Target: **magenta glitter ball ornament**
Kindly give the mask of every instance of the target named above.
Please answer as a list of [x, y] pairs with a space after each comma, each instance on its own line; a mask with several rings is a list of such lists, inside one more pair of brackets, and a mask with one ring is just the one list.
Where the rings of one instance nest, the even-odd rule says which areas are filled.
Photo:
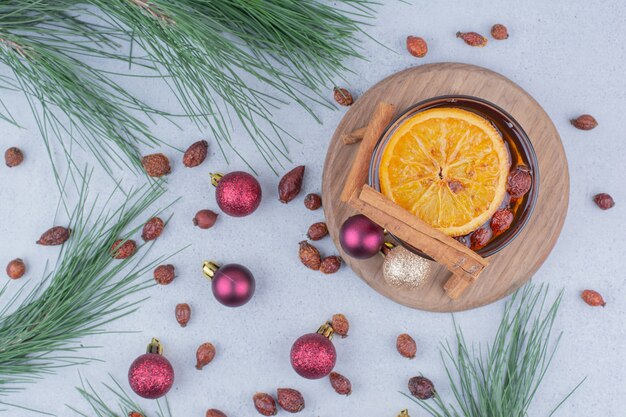
[[203, 265], [203, 273], [212, 283], [212, 290], [215, 297], [221, 304], [230, 307], [238, 307], [247, 303], [253, 297], [255, 290], [255, 280], [253, 274], [244, 266], [237, 264], [229, 264], [221, 266], [213, 262], [205, 261]]
[[245, 172], [240, 171], [236, 171], [225, 175], [219, 173], [211, 174], [211, 179], [212, 183], [216, 188], [215, 192], [217, 204], [224, 213], [234, 217], [243, 217], [251, 214], [259, 207], [262, 197], [262, 191], [259, 182], [251, 175]]
[[171, 388], [174, 382], [174, 371], [170, 362], [162, 354], [162, 347], [158, 340], [154, 338], [148, 346], [147, 353], [136, 358], [130, 366], [128, 373], [128, 378], [130, 386], [135, 393], [143, 398], [152, 399], [156, 399], [165, 395]]
[[364, 215], [358, 214], [347, 219], [343, 224], [340, 231], [339, 238], [342, 249], [350, 256], [355, 258], [362, 259], [370, 258], [377, 254], [381, 249], [384, 242], [384, 232], [382, 228]]
[[290, 354], [291, 364], [294, 370], [301, 376], [308, 379], [318, 379], [327, 376], [333, 369], [335, 365], [337, 356], [335, 348], [331, 341], [333, 333], [332, 327], [328, 323], [321, 326], [317, 333], [306, 334], [297, 339], [292, 346]]

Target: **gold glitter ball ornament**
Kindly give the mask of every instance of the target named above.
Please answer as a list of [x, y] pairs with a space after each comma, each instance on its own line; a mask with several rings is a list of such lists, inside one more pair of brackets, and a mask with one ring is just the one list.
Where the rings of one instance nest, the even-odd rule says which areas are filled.
[[383, 276], [387, 283], [396, 287], [417, 288], [420, 286], [429, 278], [431, 270], [431, 265], [429, 261], [415, 254], [400, 246], [396, 246], [386, 254], [383, 264]]

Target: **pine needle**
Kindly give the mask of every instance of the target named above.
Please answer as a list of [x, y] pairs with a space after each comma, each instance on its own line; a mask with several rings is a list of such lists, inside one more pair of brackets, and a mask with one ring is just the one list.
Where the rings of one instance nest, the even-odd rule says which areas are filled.
[[[24, 295], [24, 287], [6, 302], [0, 310], [0, 396], [23, 388], [22, 384], [31, 382], [62, 367], [86, 363], [92, 359], [77, 352], [91, 347], [81, 345], [80, 340], [86, 336], [105, 333], [104, 325], [132, 313], [142, 300], [127, 301], [129, 297], [152, 285], [152, 280], [142, 279], [143, 275], [163, 259], [159, 258], [142, 266], [145, 256], [138, 252], [132, 257], [122, 261], [113, 259], [109, 251], [115, 240], [132, 236], [139, 228], [128, 230], [132, 223], [148, 219], [147, 209], [164, 193], [164, 189], [159, 183], [144, 187], [131, 193], [120, 207], [111, 207], [109, 202], [101, 212], [96, 212], [97, 199], [90, 208], [86, 203], [89, 178], [82, 185], [79, 202], [73, 213], [70, 223], [72, 235], [62, 248], [56, 267], [31, 291]], [[0, 292], [0, 298], [5, 295], [8, 283]]]
[[[447, 374], [454, 399], [454, 403], [444, 399], [438, 394], [431, 400], [420, 401], [404, 393], [431, 416], [438, 417], [527, 417], [529, 408], [535, 397], [557, 349], [560, 335], [553, 340], [552, 331], [562, 297], [562, 293], [549, 305], [548, 300], [548, 287], [543, 285], [537, 288], [529, 284], [516, 292], [506, 304], [504, 314], [493, 342], [487, 346], [486, 351], [469, 346], [460, 327], [455, 322], [456, 336], [456, 350], [447, 342], [442, 347], [441, 357]], [[583, 383], [581, 381], [557, 406], [552, 413]]]
[[[111, 376], [111, 383], [107, 384], [103, 384], [105, 394], [100, 394], [93, 385], [88, 382], [81, 379], [81, 386], [76, 388], [89, 407], [89, 412], [84, 412], [80, 411], [76, 407], [68, 405], [68, 407], [78, 415], [85, 417], [125, 417], [129, 416], [131, 412], [137, 412], [144, 416], [155, 415], [158, 417], [172, 417], [171, 410], [167, 398], [156, 400], [157, 411], [153, 414], [148, 414], [139, 406], [116, 380]], [[117, 410], [111, 405], [113, 402], [109, 400], [112, 395], [115, 399]]]

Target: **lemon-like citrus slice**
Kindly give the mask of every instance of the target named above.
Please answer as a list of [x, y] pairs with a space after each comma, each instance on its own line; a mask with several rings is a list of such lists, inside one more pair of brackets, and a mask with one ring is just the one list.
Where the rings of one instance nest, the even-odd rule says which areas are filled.
[[472, 112], [456, 108], [435, 108], [418, 113], [402, 123], [389, 140], [384, 149], [379, 172], [381, 190], [384, 195], [437, 229], [451, 236], [465, 235], [475, 230], [488, 221], [500, 206], [506, 194], [506, 184], [510, 166], [510, 155], [501, 135], [489, 121]]

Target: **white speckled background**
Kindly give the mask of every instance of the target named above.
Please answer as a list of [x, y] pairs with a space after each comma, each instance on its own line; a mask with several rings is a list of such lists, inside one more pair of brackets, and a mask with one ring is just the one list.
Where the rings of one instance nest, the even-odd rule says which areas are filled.
[[[220, 408], [231, 416], [254, 416], [251, 395], [285, 386], [300, 389], [306, 398], [305, 416], [393, 416], [407, 406], [413, 417], [425, 415], [397, 392], [406, 390], [407, 379], [421, 372], [433, 380], [444, 398], [450, 394], [438, 353], [438, 344], [453, 336], [451, 316], [410, 310], [379, 296], [347, 269], [328, 277], [303, 269], [297, 258], [297, 245], [310, 223], [322, 220], [322, 211], [310, 212], [302, 207], [302, 197], [285, 207], [276, 200], [277, 180], [245, 138], [239, 137], [240, 148], [258, 170], [265, 201], [254, 215], [241, 219], [221, 217], [212, 231], [194, 229], [190, 220], [198, 209], [216, 207], [207, 179], [208, 171], [245, 169], [243, 162], [234, 159], [228, 167], [212, 141], [209, 159], [199, 169], [183, 169], [178, 153], [165, 149], [174, 162], [165, 204], [179, 196], [183, 197], [172, 211], [172, 221], [154, 248], [155, 255], [192, 245], [172, 260], [180, 275], [171, 286], [148, 289], [149, 300], [135, 314], [111, 325], [109, 330], [134, 330], [138, 333], [113, 334], [85, 339], [84, 344], [104, 346], [89, 353], [104, 362], [81, 367], [63, 369], [5, 400], [64, 416], [73, 415], [64, 404], [85, 408], [74, 387], [79, 383], [79, 372], [93, 383], [107, 381], [109, 373], [124, 383], [128, 366], [153, 335], [160, 338], [177, 372], [175, 385], [168, 397], [175, 416], [203, 416], [208, 407]], [[363, 37], [362, 41], [369, 63], [352, 62], [355, 73], [347, 75], [347, 86], [358, 95], [384, 77], [412, 65], [442, 61], [458, 61], [484, 66], [504, 74], [530, 92], [552, 117], [561, 134], [569, 161], [572, 188], [568, 218], [557, 246], [533, 280], [566, 291], [556, 329], [564, 333], [559, 351], [531, 410], [531, 416], [547, 416], [563, 395], [587, 375], [583, 388], [555, 415], [560, 416], [626, 416], [626, 326], [626, 289], [624, 273], [625, 176], [626, 137], [624, 132], [626, 8], [622, 0], [602, 1], [433, 1], [413, 0], [410, 4], [384, 0], [377, 21], [368, 33], [392, 52]], [[23, 285], [32, 285], [42, 277], [46, 261], [54, 262], [58, 249], [35, 246], [34, 241], [53, 221], [58, 197], [44, 146], [20, 94], [2, 93], [26, 128], [20, 130], [3, 122], [2, 148], [19, 145], [27, 155], [25, 163], [17, 169], [0, 168], [0, 266], [17, 257], [25, 258], [30, 270], [21, 281], [10, 283], [12, 292]], [[336, 369], [352, 379], [354, 394], [346, 398], [335, 395], [326, 380], [310, 381], [298, 377], [289, 366], [289, 348], [296, 337], [315, 329], [335, 312], [346, 313], [352, 324], [350, 338], [335, 341], [339, 356]], [[275, 120], [302, 140], [304, 144], [290, 143], [293, 164], [307, 164], [304, 192], [320, 191], [322, 168], [328, 142], [344, 111], [314, 108], [324, 123], [320, 126], [299, 107], [287, 106], [275, 113]], [[253, 269], [258, 281], [256, 297], [242, 309], [226, 309], [213, 300], [208, 283], [199, 274], [199, 265], [204, 258], [243, 263]], [[504, 304], [500, 302], [455, 316], [471, 340], [484, 343], [492, 337]], [[511, 39], [479, 49], [469, 48], [454, 36], [457, 30], [486, 32], [497, 21], [509, 26]], [[155, 135], [183, 148], [205, 134], [184, 121], [180, 130], [164, 123], [153, 128]], [[156, 104], [165, 106], [173, 100], [168, 89], [153, 80], [135, 80], [128, 86]], [[409, 331], [420, 345], [416, 360], [408, 361], [395, 353], [395, 336]], [[215, 361], [200, 372], [193, 367], [196, 345], [211, 340], [219, 349]], [[420, 61], [405, 53], [404, 40], [409, 33], [425, 37], [429, 44], [429, 55]], [[580, 301], [579, 292], [589, 286], [604, 293], [608, 307], [593, 310]], [[599, 127], [590, 133], [574, 130], [567, 120], [585, 111], [599, 119]], [[194, 311], [188, 327], [182, 330], [174, 320], [174, 305], [187, 301]], [[618, 203], [611, 211], [601, 212], [592, 202], [593, 194], [609, 191]], [[97, 170], [91, 185], [92, 193], [110, 191], [111, 180]], [[334, 251], [329, 238], [319, 246], [328, 254]], [[6, 415], [21, 416], [26, 412], [10, 409]], [[128, 176], [125, 186], [138, 180]], [[78, 161], [92, 162], [78, 154]]]

